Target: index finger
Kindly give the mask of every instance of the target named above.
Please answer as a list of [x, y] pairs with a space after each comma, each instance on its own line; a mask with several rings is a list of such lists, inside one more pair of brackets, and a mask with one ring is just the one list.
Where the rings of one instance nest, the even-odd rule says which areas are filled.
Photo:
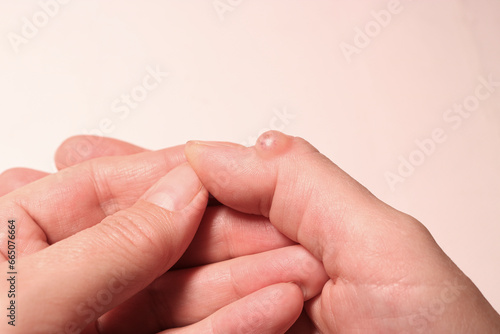
[[169, 171], [185, 161], [183, 145], [156, 151], [147, 152], [126, 156], [106, 157], [94, 159], [60, 171], [10, 193], [0, 199], [0, 218], [3, 222], [16, 216], [22, 228], [19, 233], [20, 243], [25, 248], [44, 248], [33, 244], [44, 243], [52, 244], [91, 226], [96, 224], [106, 217], [122, 209], [129, 207], [152, 185]]
[[[408, 238], [415, 238], [411, 231], [426, 230], [419, 223], [382, 202], [303, 139], [289, 136], [275, 131], [270, 131], [261, 136], [254, 147], [246, 148], [235, 144], [206, 142], [191, 142], [186, 145], [186, 157], [209, 191], [222, 203], [239, 211], [267, 216], [277, 229], [291, 239], [301, 244], [324, 263], [330, 277], [344, 276], [348, 279], [357, 280], [362, 278], [362, 273], [370, 274], [380, 272], [379, 267], [393, 261], [405, 250], [416, 257], [421, 255], [408, 244]], [[402, 262], [409, 268], [415, 264]], [[359, 264], [363, 264], [365, 270], [360, 271]], [[377, 261], [365, 261], [376, 257]]]

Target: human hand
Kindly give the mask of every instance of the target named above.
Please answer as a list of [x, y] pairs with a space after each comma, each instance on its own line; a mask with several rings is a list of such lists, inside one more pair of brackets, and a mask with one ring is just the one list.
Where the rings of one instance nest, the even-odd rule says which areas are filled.
[[[204, 206], [195, 205], [190, 214], [169, 213], [143, 200], [133, 204], [157, 179], [183, 161], [182, 147], [158, 152], [148, 152], [127, 157], [98, 159], [57, 173], [0, 198], [0, 212], [5, 216], [5, 208], [13, 209], [23, 223], [17, 235], [18, 251], [18, 272], [26, 275], [17, 299], [24, 320], [15, 329], [32, 333], [71, 332], [100, 316], [98, 324], [100, 333], [147, 333], [174, 326], [192, 325], [172, 332], [203, 332], [209, 330], [231, 332], [243, 326], [252, 326], [256, 332], [278, 332], [287, 329], [300, 312], [303, 297], [296, 285], [278, 283], [293, 281], [302, 287], [308, 299], [319, 291], [324, 275], [320, 265], [299, 245], [255, 255], [241, 256], [292, 244], [285, 237], [268, 227], [262, 219], [241, 214], [226, 208], [210, 208], [191, 246], [204, 245], [205, 249], [193, 247], [177, 265], [178, 269], [161, 275], [180, 255], [196, 229], [197, 219], [203, 212]], [[220, 242], [221, 236], [236, 241], [246, 237], [250, 245]], [[287, 314], [276, 314], [278, 302], [284, 303]], [[294, 267], [307, 264], [307, 271], [297, 273]], [[110, 282], [125, 282], [127, 287], [109, 286]], [[85, 329], [84, 333], [95, 333], [95, 323]], [[265, 311], [254, 312], [256, 305], [265, 305]], [[188, 266], [217, 262], [222, 262], [194, 268]], [[287, 257], [291, 251], [295, 256], [292, 262]], [[101, 252], [94, 249], [95, 245], [102, 245]], [[126, 235], [125, 242], [115, 236]], [[40, 312], [40, 304], [46, 312]]]
[[[111, 138], [85, 135], [68, 138], [59, 147], [54, 158], [57, 170], [73, 166], [83, 162], [102, 157], [129, 155], [149, 151], [142, 148], [126, 142]], [[49, 175], [49, 173], [28, 168], [12, 168], [0, 173], [0, 197], [23, 186], [31, 183]]]
[[211, 142], [191, 142], [186, 145], [187, 159], [205, 186], [221, 203], [239, 211], [268, 217], [273, 225], [286, 236], [302, 245], [323, 263], [329, 277], [320, 294], [305, 304], [311, 326], [303, 325], [301, 332], [348, 333], [500, 333], [500, 318], [476, 287], [443, 252], [423, 225], [413, 218], [390, 207], [378, 199], [303, 139], [291, 137], [275, 131], [262, 134], [254, 147], [246, 148], [235, 144]]

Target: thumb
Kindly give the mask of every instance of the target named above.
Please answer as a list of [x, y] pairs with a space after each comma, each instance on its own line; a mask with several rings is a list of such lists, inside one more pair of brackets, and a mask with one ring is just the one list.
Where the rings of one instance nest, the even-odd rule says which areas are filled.
[[[98, 224], [80, 232], [20, 261], [18, 271], [27, 273], [24, 280], [19, 302], [23, 307], [24, 322], [19, 324], [23, 328], [30, 329], [30, 333], [37, 333], [34, 328], [39, 329], [39, 333], [56, 332], [54, 333], [78, 332], [108, 310], [121, 303], [147, 286], [171, 267], [180, 257], [191, 241], [199, 225], [206, 206], [208, 194], [189, 164], [185, 163], [171, 171], [146, 192], [136, 204], [129, 208], [118, 212], [108, 217]], [[45, 311], [40, 312], [40, 305], [44, 305]]]

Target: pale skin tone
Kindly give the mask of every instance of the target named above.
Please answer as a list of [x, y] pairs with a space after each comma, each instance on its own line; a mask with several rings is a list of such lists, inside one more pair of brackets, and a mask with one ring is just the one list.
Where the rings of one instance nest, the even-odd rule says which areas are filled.
[[[103, 146], [114, 146], [113, 154], [121, 157], [100, 157], [100, 151], [86, 156], [87, 162], [66, 158], [83, 138], [77, 138], [63, 144], [55, 158], [58, 168], [68, 167], [68, 160], [76, 165], [51, 175], [25, 169], [10, 170], [0, 176], [4, 196], [0, 197], [1, 221], [16, 220], [17, 270], [19, 277], [17, 294], [18, 318], [15, 328], [2, 321], [0, 333], [74, 333], [84, 328], [83, 333], [157, 333], [170, 328], [169, 333], [235, 332], [241, 328], [251, 328], [253, 332], [274, 333], [291, 326], [300, 313], [302, 302], [318, 293], [327, 278], [321, 265], [311, 254], [285, 237], [269, 224], [268, 219], [240, 213], [223, 206], [206, 208], [207, 192], [185, 160], [182, 146], [154, 152], [148, 152], [125, 143], [107, 139]], [[151, 202], [146, 191], [166, 174], [176, 173], [175, 179], [190, 192], [188, 209], [169, 211]], [[6, 234], [2, 234], [2, 255], [5, 267]], [[0, 290], [9, 290], [7, 282], [2, 280]], [[2, 305], [10, 301], [2, 294]], [[306, 265], [306, 270], [295, 270]], [[162, 203], [156, 198], [153, 202]]]
[[[224, 206], [209, 209], [188, 251], [175, 266], [178, 270], [163, 273], [181, 257], [181, 250], [165, 247], [169, 259], [152, 256], [149, 260], [156, 276], [162, 277], [154, 287], [155, 291], [164, 291], [165, 300], [174, 300], [174, 314], [159, 307], [154, 313], [167, 318], [165, 325], [188, 326], [171, 332], [230, 332], [236, 328], [223, 328], [240, 315], [250, 333], [323, 333], [499, 333], [500, 317], [472, 283], [444, 253], [421, 223], [383, 203], [304, 140], [275, 132], [270, 132], [261, 136], [254, 147], [246, 148], [234, 144], [190, 142], [184, 147], [187, 160], [203, 185], [201, 193], [211, 192]], [[122, 168], [145, 160], [149, 152], [119, 158], [99, 158], [107, 153], [95, 152], [85, 157], [102, 170], [100, 174], [112, 179], [125, 193], [96, 204], [107, 209], [108, 214], [134, 206], [146, 205], [144, 211], [162, 209], [137, 199], [170, 168], [163, 155], [163, 165], [143, 180], [141, 171], [128, 180], [113, 175], [111, 166], [119, 161]], [[61, 253], [45, 251], [55, 247], [85, 247], [74, 240], [88, 231], [98, 233], [103, 218], [97, 214], [94, 221], [85, 224], [93, 227], [75, 235], [75, 227], [44, 229], [55, 238], [44, 244], [40, 241], [24, 255], [28, 261], [38, 251], [61, 259]], [[151, 279], [136, 271], [136, 277], [127, 294], [143, 307], [158, 308], [162, 303], [149, 304], [141, 289], [151, 285]], [[238, 293], [218, 298], [226, 288], [233, 293], [235, 284], [210, 286], [219, 273], [234, 265], [233, 273], [242, 271]], [[101, 317], [102, 333], [111, 332], [114, 321], [131, 318], [132, 306], [125, 304]], [[105, 146], [113, 148], [111, 155], [125, 155], [142, 149], [121, 142], [111, 141]], [[14, 200], [20, 193], [29, 198], [37, 191], [27, 192], [28, 187], [42, 187], [49, 177], [0, 198], [0, 204], [7, 199]], [[167, 232], [184, 249], [189, 243], [188, 231]], [[36, 180], [36, 176], [25, 170], [20, 173], [16, 186]], [[69, 163], [63, 146], [56, 157], [59, 167]], [[190, 213], [193, 235], [197, 227], [196, 209]], [[129, 326], [149, 326], [135, 317]], [[43, 214], [31, 215], [34, 219], [51, 217], [50, 209]], [[218, 288], [210, 297], [200, 298], [200, 294]], [[277, 257], [283, 262], [266, 267], [267, 263]], [[119, 255], [120, 251], [109, 248], [107, 256]], [[173, 165], [181, 164], [185, 159], [181, 153]], [[180, 294], [178, 284], [190, 278]], [[83, 252], [89, 259], [95, 272], [95, 259]], [[250, 310], [254, 310], [254, 318], [243, 318]], [[69, 170], [82, 173], [81, 164]], [[218, 300], [208, 306], [203, 303], [210, 298]], [[67, 299], [66, 309], [76, 301]], [[41, 273], [50, 270], [51, 266], [40, 269]], [[149, 327], [143, 333], [160, 329]], [[192, 301], [182, 309], [184, 300]], [[183, 269], [194, 265], [202, 265], [193, 269]], [[133, 246], [145, 247], [140, 241]], [[62, 222], [51, 222], [59, 228]], [[130, 189], [134, 181], [137, 189]], [[223, 233], [222, 241], [216, 233]], [[268, 302], [279, 299], [278, 303]]]

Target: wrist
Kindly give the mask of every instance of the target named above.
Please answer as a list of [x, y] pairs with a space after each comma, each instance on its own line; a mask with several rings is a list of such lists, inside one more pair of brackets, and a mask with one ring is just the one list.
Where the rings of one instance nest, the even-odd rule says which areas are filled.
[[493, 334], [500, 333], [500, 316], [485, 298], [471, 280], [462, 273], [453, 279], [444, 280], [437, 290], [434, 286], [429, 294], [413, 316], [409, 318], [410, 329], [409, 333], [454, 333], [458, 334], [475, 333]]

